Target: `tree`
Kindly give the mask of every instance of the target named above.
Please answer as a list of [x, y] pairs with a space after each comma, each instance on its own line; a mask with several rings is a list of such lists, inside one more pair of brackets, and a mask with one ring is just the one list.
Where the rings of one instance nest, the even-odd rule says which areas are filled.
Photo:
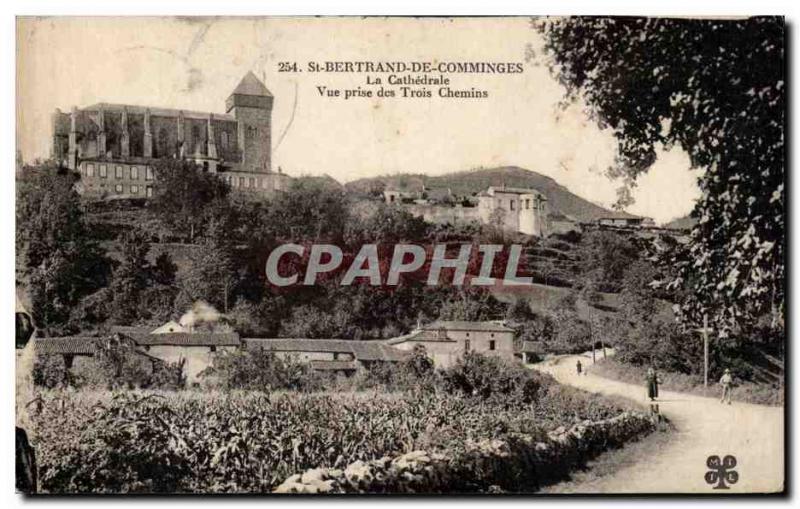
[[120, 246], [121, 262], [114, 270], [110, 286], [111, 303], [110, 316], [114, 322], [122, 324], [129, 324], [134, 322], [143, 314], [142, 297], [150, 282], [149, 271], [149, 264], [147, 257], [150, 248], [144, 233], [135, 229], [122, 236]]
[[215, 174], [210, 173], [191, 161], [166, 158], [156, 161], [154, 168], [159, 184], [159, 192], [151, 202], [151, 209], [157, 219], [168, 226], [175, 235], [193, 242], [196, 236], [209, 221], [219, 213], [218, 208], [227, 205], [227, 200], [230, 190], [229, 186]]
[[714, 19], [620, 18], [580, 17], [548, 19], [536, 24], [545, 37], [545, 47], [551, 71], [565, 87], [568, 101], [581, 97], [600, 126], [612, 129], [618, 143], [618, 163], [608, 173], [624, 180], [619, 205], [630, 204], [630, 189], [655, 161], [657, 147], [680, 146], [689, 156], [693, 167], [706, 169], [700, 180], [702, 195], [692, 215], [698, 219], [685, 255], [677, 260], [681, 272], [672, 285], [691, 287], [680, 313], [687, 323], [699, 324], [706, 313], [721, 334], [770, 313], [774, 327], [782, 327], [784, 312], [784, 255], [785, 233], [784, 146], [785, 77], [784, 72], [784, 23], [781, 17], [757, 17], [733, 20]]
[[624, 273], [628, 266], [638, 258], [637, 248], [628, 240], [615, 232], [605, 231], [591, 231], [582, 237], [578, 252], [579, 264], [582, 275], [581, 279], [585, 281], [589, 278], [597, 291], [618, 292], [620, 288]]
[[87, 228], [80, 199], [74, 188], [77, 177], [71, 172], [49, 162], [34, 166], [26, 166], [18, 183], [17, 194], [17, 215], [16, 243], [18, 260], [17, 267], [17, 279], [20, 284], [28, 284], [31, 301], [31, 314], [38, 327], [49, 332], [64, 332], [73, 308], [86, 296], [106, 285], [110, 271], [110, 264], [103, 249], [92, 239]]
[[199, 244], [189, 255], [190, 262], [189, 266], [180, 278], [180, 286], [192, 302], [203, 300], [222, 310], [227, 313], [235, 301], [235, 291], [240, 279], [240, 269], [237, 265], [237, 260], [234, 243], [230, 236], [230, 227], [221, 220], [211, 219]]
[[339, 244], [343, 238], [346, 224], [350, 216], [348, 202], [344, 190], [334, 189], [320, 182], [306, 179], [298, 179], [292, 182], [289, 190], [276, 196], [268, 208], [262, 226], [266, 231], [264, 236], [270, 238], [317, 241], [322, 240]]

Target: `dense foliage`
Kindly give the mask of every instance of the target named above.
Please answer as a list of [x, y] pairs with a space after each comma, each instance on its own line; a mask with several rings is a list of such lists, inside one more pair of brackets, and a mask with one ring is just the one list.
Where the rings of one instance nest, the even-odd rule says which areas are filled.
[[601, 126], [611, 128], [618, 141], [618, 164], [609, 173], [625, 180], [620, 204], [630, 203], [630, 187], [655, 161], [657, 148], [679, 146], [689, 155], [693, 167], [706, 170], [700, 180], [702, 195], [692, 215], [697, 218], [688, 248], [674, 252], [668, 262], [680, 269], [670, 284], [688, 290], [679, 312], [685, 321], [696, 326], [707, 313], [713, 326], [723, 335], [752, 324], [768, 314], [772, 328], [782, 329], [784, 316], [785, 241], [784, 134], [785, 119], [784, 22], [781, 17], [755, 17], [743, 19], [711, 19], [572, 17], [547, 19], [536, 23], [545, 37], [545, 49], [552, 72], [566, 88], [568, 100], [583, 99]]
[[110, 264], [99, 245], [92, 239], [88, 231], [80, 199], [75, 189], [75, 175], [49, 164], [38, 166], [25, 166], [17, 187], [16, 228], [17, 282], [28, 286], [31, 305], [30, 311], [37, 327], [41, 330], [58, 333], [70, 330], [69, 321], [72, 310], [84, 298], [108, 283]]

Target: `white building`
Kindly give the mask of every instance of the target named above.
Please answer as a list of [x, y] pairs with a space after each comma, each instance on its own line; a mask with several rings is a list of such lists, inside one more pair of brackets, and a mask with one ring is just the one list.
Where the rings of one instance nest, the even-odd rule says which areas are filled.
[[517, 232], [529, 235], [542, 236], [547, 235], [547, 198], [537, 190], [530, 188], [516, 188], [501, 186], [503, 187], [489, 187], [487, 191], [478, 194], [478, 205], [481, 221], [485, 224], [496, 224], [505, 230]]

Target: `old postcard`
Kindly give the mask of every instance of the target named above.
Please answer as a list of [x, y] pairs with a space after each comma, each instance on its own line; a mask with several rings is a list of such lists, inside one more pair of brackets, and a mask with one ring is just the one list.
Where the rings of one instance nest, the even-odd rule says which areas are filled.
[[782, 494], [785, 489], [785, 108], [784, 18], [780, 17], [696, 18], [614, 17], [118, 17], [17, 17], [16, 318], [16, 490], [26, 494]]

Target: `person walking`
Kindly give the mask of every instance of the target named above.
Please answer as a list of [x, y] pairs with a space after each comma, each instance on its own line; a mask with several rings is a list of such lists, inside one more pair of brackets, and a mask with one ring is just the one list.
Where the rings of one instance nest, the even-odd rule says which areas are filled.
[[727, 367], [724, 371], [724, 373], [719, 382], [722, 387], [722, 393], [720, 403], [728, 402], [726, 403], [731, 406], [731, 396], [733, 383], [733, 379], [729, 369]]
[[658, 386], [659, 382], [657, 374], [655, 370], [652, 367], [648, 369], [646, 376], [647, 390], [647, 395], [653, 402], [658, 396]]
[[578, 361], [577, 359], [576, 365], [577, 375], [579, 375], [580, 376], [582, 372], [582, 364], [579, 359]]

